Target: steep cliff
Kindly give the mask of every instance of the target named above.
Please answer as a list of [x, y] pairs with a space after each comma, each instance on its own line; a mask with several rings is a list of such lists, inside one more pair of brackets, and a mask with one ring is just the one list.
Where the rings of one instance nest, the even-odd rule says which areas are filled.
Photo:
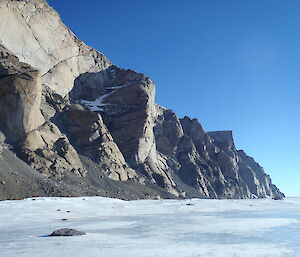
[[[95, 194], [129, 199], [144, 198], [207, 197], [214, 198], [248, 198], [265, 197], [280, 198], [284, 196], [272, 183], [269, 177], [257, 163], [242, 151], [236, 151], [231, 131], [223, 131], [206, 133], [198, 121], [187, 117], [180, 119], [170, 110], [155, 104], [155, 86], [152, 80], [143, 74], [130, 70], [125, 70], [115, 66], [102, 54], [86, 45], [73, 34], [62, 22], [58, 14], [43, 0], [1, 0], [0, 6], [0, 128], [6, 145], [31, 167], [25, 168], [39, 173], [52, 183], [66, 183], [66, 188], [73, 188], [76, 192], [58, 190], [50, 195], [70, 194], [68, 195]], [[37, 190], [34, 194], [44, 195], [46, 191]]]

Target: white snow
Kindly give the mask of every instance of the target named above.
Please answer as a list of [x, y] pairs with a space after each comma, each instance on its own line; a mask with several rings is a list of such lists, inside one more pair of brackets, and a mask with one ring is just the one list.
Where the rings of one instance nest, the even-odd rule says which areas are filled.
[[109, 93], [107, 94], [105, 94], [101, 96], [94, 101], [82, 100], [79, 101], [86, 106], [92, 111], [102, 111], [104, 106], [108, 105], [105, 103], [103, 103], [103, 100], [109, 95], [111, 94]]
[[117, 89], [125, 87], [121, 85], [120, 85], [118, 86], [106, 87], [107, 90], [114, 90]]
[[[144, 257], [278, 257], [300, 257], [300, 198], [288, 198], [282, 201], [276, 201], [269, 199], [239, 200], [155, 200], [126, 201], [97, 197], [84, 197], [82, 198], [42, 198], [0, 202], [0, 257], [46, 257], [50, 256], [95, 257], [119, 257], [123, 256]], [[46, 236], [55, 230], [66, 227], [88, 232], [86, 236], [50, 238]], [[62, 221], [65, 217], [69, 221]]]
[[84, 100], [80, 100], [80, 104], [81, 103], [86, 106], [92, 111], [96, 112], [99, 111], [103, 111], [103, 107], [109, 105], [108, 103], [103, 103], [103, 102], [105, 99], [107, 97], [118, 89], [125, 87], [126, 86], [121, 85], [119, 86], [108, 87], [105, 89], [110, 90], [114, 90], [110, 92], [101, 96], [95, 100], [93, 101]]

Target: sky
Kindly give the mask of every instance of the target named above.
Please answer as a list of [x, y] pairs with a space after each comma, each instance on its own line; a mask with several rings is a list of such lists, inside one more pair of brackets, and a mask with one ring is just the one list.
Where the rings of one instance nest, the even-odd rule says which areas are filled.
[[296, 0], [163, 0], [74, 0], [70, 1], [48, 0], [49, 4], [58, 11], [66, 25], [82, 40], [106, 55], [114, 64], [123, 68], [136, 70], [149, 76], [156, 84], [156, 102], [174, 111], [180, 117], [188, 116], [198, 119], [206, 131], [221, 130], [232, 130], [235, 138], [235, 144], [238, 149], [243, 149], [259, 163], [271, 177], [274, 183], [288, 196], [300, 196], [300, 170], [299, 166], [300, 154], [300, 114], [300, 1]]

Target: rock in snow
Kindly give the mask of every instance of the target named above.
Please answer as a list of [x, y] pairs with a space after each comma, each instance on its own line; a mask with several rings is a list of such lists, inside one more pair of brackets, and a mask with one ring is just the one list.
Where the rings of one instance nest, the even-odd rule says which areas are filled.
[[[0, 5], [0, 121], [0, 144], [5, 142], [14, 152], [21, 159], [28, 165], [27, 170], [33, 169], [49, 180], [36, 191], [29, 186], [38, 179], [36, 174], [30, 179], [22, 180], [18, 194], [8, 186], [0, 192], [0, 199], [19, 198], [35, 195], [61, 195], [62, 191], [56, 183], [65, 183], [63, 195], [100, 195], [127, 199], [146, 198], [158, 199], [165, 198], [199, 197], [212, 198], [262, 198], [267, 197], [280, 199], [284, 196], [256, 162], [244, 152], [236, 149], [231, 131], [205, 132], [198, 120], [187, 117], [180, 119], [171, 110], [155, 104], [155, 86], [152, 80], [143, 74], [130, 70], [125, 70], [114, 65], [101, 53], [84, 44], [62, 22], [58, 14], [43, 0], [1, 0]], [[5, 171], [0, 162], [0, 180], [5, 175], [5, 179], [13, 180], [12, 173]], [[19, 172], [23, 170], [14, 168]]]
[[84, 235], [87, 233], [73, 229], [66, 228], [62, 228], [62, 229], [57, 230], [52, 233], [49, 235], [50, 237], [59, 236], [77, 236]]

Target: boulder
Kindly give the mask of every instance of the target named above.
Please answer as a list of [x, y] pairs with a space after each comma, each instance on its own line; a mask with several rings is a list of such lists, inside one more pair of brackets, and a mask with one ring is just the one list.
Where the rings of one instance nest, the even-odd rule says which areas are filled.
[[86, 235], [86, 233], [78, 230], [66, 228], [62, 228], [62, 229], [57, 230], [52, 233], [49, 235], [50, 237], [63, 236], [75, 236]]

